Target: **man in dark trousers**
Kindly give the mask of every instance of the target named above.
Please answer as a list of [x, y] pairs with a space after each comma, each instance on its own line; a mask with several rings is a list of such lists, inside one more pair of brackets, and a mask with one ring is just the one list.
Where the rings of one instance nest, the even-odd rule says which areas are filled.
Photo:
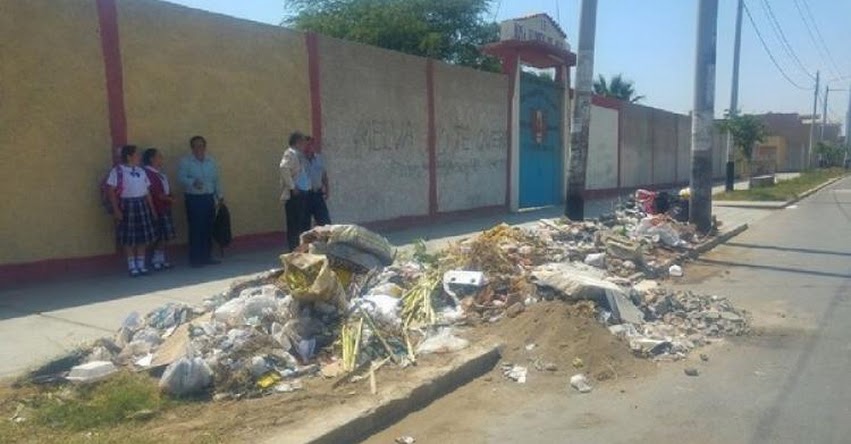
[[307, 136], [307, 145], [305, 150], [306, 166], [312, 187], [308, 193], [307, 200], [308, 214], [305, 223], [308, 230], [311, 228], [311, 218], [318, 227], [331, 224], [329, 212], [327, 207], [326, 200], [329, 196], [329, 183], [324, 156], [319, 152], [318, 141], [310, 136]]
[[304, 153], [307, 138], [300, 132], [291, 133], [288, 143], [288, 147], [283, 154], [280, 166], [281, 201], [285, 203], [287, 240], [290, 251], [294, 251], [300, 243], [300, 235], [305, 231], [308, 224], [304, 221], [309, 219], [307, 212], [307, 196], [310, 189], [310, 179], [306, 168], [307, 164]]
[[223, 196], [218, 166], [214, 159], [206, 154], [207, 143], [203, 136], [195, 136], [190, 139], [192, 154], [183, 158], [179, 164], [178, 177], [184, 189], [189, 233], [189, 258], [191, 267], [200, 267], [220, 263], [211, 257], [212, 229], [216, 211], [216, 205], [223, 203]]

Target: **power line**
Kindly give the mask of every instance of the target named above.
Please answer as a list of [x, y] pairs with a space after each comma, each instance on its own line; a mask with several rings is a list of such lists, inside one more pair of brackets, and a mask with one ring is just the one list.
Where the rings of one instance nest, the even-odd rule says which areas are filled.
[[497, 6], [494, 13], [492, 21], [496, 21], [496, 19], [499, 13], [501, 7], [502, 1], [503, 0], [500, 0], [497, 2]]
[[755, 22], [746, 2], [743, 2], [746, 14], [760, 41], [769, 58], [780, 73], [791, 85], [801, 90], [809, 90], [810, 88], [803, 87], [791, 79], [787, 73], [782, 68], [779, 64], [770, 50], [767, 44]]
[[763, 9], [765, 10], [769, 18], [775, 33], [779, 38], [782, 44], [781, 45], [789, 57], [793, 59], [798, 67], [809, 77], [814, 80], [815, 76], [806, 68], [797, 55], [786, 37], [784, 32], [768, 0], [762, 0]]
[[817, 35], [827, 55], [831, 65], [834, 70], [838, 76], [842, 75], [840, 70], [828, 46], [827, 45], [818, 25], [811, 10], [808, 0], [801, 0], [804, 5], [811, 22], [813, 25]]
[[[818, 26], [814, 23], [811, 25], [809, 20], [807, 19], [808, 15], [804, 11], [799, 0], [792, 0], [798, 12], [800, 17], [804, 24], [813, 45], [818, 53], [824, 64], [829, 64], [828, 59], [829, 55], [825, 55], [825, 47], [819, 44], [819, 42], [813, 29], [818, 30]], [[807, 7], [807, 11], [809, 11], [809, 6], [805, 3]]]

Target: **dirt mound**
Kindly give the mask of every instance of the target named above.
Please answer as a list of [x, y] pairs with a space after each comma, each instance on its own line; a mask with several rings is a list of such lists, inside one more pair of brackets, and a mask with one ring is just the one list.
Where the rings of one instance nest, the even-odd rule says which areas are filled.
[[630, 377], [647, 372], [654, 365], [634, 356], [626, 344], [614, 336], [595, 319], [594, 306], [589, 303], [568, 304], [558, 301], [533, 304], [517, 317], [481, 327], [470, 333], [470, 338], [476, 341], [494, 341], [504, 344], [503, 362], [528, 367], [530, 374], [535, 373], [557, 375], [562, 383], [566, 383], [565, 375], [569, 376], [578, 373], [584, 373], [593, 380], [602, 381], [626, 376]]

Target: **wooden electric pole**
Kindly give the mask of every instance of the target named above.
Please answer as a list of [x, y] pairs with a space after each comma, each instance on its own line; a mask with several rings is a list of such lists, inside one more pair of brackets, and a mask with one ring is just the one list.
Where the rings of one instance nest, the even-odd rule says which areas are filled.
[[712, 227], [712, 155], [714, 128], [714, 112], [717, 22], [718, 0], [700, 0], [698, 7], [698, 21], [695, 70], [694, 99], [694, 109], [692, 114], [691, 181], [690, 221], [702, 233], [708, 232]]
[[597, 0], [583, 0], [581, 8], [579, 32], [575, 98], [574, 110], [569, 152], [569, 159], [565, 214], [569, 219], [577, 221], [584, 219], [584, 198], [585, 190], [590, 127], [591, 102], [593, 83], [593, 74]]

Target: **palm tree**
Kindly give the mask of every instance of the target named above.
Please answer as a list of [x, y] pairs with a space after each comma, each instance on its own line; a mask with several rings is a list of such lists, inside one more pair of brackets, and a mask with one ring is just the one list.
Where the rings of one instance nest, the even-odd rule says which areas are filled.
[[607, 82], [603, 75], [599, 75], [594, 84], [594, 90], [595, 94], [613, 98], [631, 103], [638, 103], [646, 97], [642, 95], [637, 95], [632, 81], [624, 79], [621, 73], [611, 77], [611, 80]]

